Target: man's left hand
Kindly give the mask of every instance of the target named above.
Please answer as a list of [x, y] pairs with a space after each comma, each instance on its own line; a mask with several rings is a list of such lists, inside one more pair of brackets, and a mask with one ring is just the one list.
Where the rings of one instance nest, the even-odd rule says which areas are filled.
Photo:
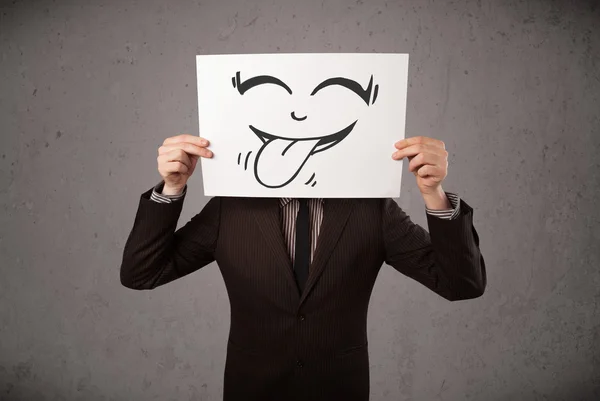
[[406, 157], [409, 161], [409, 169], [416, 177], [417, 184], [428, 206], [435, 206], [431, 209], [440, 209], [446, 207], [443, 205], [450, 205], [442, 188], [441, 184], [447, 175], [448, 165], [447, 159], [448, 153], [445, 148], [444, 142], [432, 138], [420, 136], [403, 139], [395, 144], [397, 151], [391, 156], [396, 160], [401, 160]]

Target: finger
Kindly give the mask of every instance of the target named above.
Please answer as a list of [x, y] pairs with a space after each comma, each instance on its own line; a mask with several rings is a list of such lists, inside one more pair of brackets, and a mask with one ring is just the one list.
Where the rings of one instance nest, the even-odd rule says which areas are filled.
[[445, 149], [445, 144], [443, 141], [436, 139], [423, 136], [412, 137], [406, 138], [395, 143], [395, 147], [398, 149], [403, 149], [409, 146], [418, 144], [429, 145], [435, 147], [442, 148], [440, 149]]
[[177, 149], [182, 149], [191, 154], [198, 155], [201, 151], [206, 149], [205, 147], [189, 142], [180, 142], [178, 143], [163, 145], [159, 147], [159, 154], [167, 153], [170, 151]]
[[207, 139], [200, 137], [196, 135], [185, 134], [182, 134], [171, 137], [164, 139], [163, 145], [168, 145], [180, 143], [187, 142], [195, 144], [199, 146], [206, 146], [210, 143]]
[[181, 149], [176, 149], [166, 154], [168, 158], [167, 161], [170, 162], [177, 162], [181, 163], [185, 165], [189, 168], [191, 168], [191, 161], [189, 156], [186, 152]]
[[441, 181], [443, 174], [443, 173], [439, 167], [430, 165], [424, 165], [418, 169], [415, 173], [415, 175], [416, 175], [423, 178], [430, 178], [435, 181]]
[[443, 141], [433, 138], [422, 136], [418, 136], [414, 137], [409, 137], [399, 141], [395, 145], [396, 148], [401, 149], [412, 145], [419, 144], [429, 145], [445, 149], [445, 144]]
[[397, 160], [401, 159], [405, 157], [414, 157], [420, 153], [427, 152], [432, 152], [430, 151], [436, 152], [437, 150], [428, 148], [429, 146], [422, 144], [416, 144], [405, 148], [398, 150], [393, 154], [393, 158]]
[[174, 162], [167, 162], [162, 165], [162, 173], [165, 174], [175, 174], [173, 173], [185, 174], [190, 170], [188, 166], [182, 163], [177, 161], [172, 161]]
[[441, 156], [447, 157], [448, 153], [445, 149], [424, 144], [416, 144], [399, 150], [393, 153], [392, 157], [396, 160], [399, 160], [405, 157], [413, 157], [421, 153], [430, 153]]
[[164, 140], [163, 145], [170, 145], [185, 142], [194, 144], [198, 146], [202, 146], [204, 147], [209, 145], [209, 141], [207, 139], [194, 135], [184, 134], [171, 137]]
[[180, 149], [177, 149], [170, 152], [158, 156], [158, 160], [159, 164], [165, 164], [171, 162], [179, 162], [185, 164], [189, 169], [191, 166], [191, 162], [189, 157], [186, 152]]
[[419, 169], [420, 166], [427, 165], [440, 166], [445, 165], [445, 161], [443, 157], [429, 153], [420, 153], [412, 159], [409, 163], [409, 171], [413, 172]]
[[165, 145], [161, 146], [158, 150], [159, 155], [162, 154], [166, 154], [170, 152], [178, 149], [182, 150], [190, 155], [201, 157], [211, 157], [213, 152], [203, 147], [198, 146], [194, 144], [186, 142], [179, 143], [170, 145]]
[[191, 165], [191, 169], [194, 170], [197, 164], [197, 161], [200, 159], [196, 156], [192, 156], [190, 157]]

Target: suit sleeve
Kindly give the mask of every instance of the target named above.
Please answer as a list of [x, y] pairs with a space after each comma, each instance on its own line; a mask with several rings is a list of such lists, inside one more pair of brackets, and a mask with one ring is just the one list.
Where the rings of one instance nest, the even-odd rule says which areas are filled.
[[485, 263], [480, 251], [478, 234], [473, 226], [473, 209], [464, 201], [460, 199], [460, 214], [453, 220], [443, 219], [427, 214], [429, 233], [422, 227], [412, 222], [408, 215], [391, 199], [383, 199], [382, 223], [385, 246], [385, 262], [401, 273], [417, 281], [446, 299], [452, 301], [470, 299], [482, 296], [487, 285]]
[[170, 203], [161, 203], [151, 200], [152, 189], [141, 195], [133, 227], [125, 244], [120, 272], [121, 283], [126, 287], [139, 290], [153, 289], [189, 274], [214, 261], [214, 255], [219, 231], [220, 209], [220, 198], [212, 198], [199, 214], [195, 215], [187, 224], [176, 231], [177, 223], [183, 207], [183, 200]]

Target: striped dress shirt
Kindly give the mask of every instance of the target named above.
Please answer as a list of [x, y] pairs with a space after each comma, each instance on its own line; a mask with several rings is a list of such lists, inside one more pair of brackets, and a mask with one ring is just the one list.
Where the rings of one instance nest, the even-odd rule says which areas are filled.
[[[281, 224], [289, 256], [293, 264], [295, 257], [295, 229], [296, 219], [300, 204], [298, 200], [294, 198], [280, 198], [281, 214]], [[308, 200], [310, 225], [311, 243], [311, 251], [310, 260], [312, 260], [315, 251], [323, 217], [323, 209], [324, 199], [316, 198]], [[442, 210], [433, 210], [426, 208], [427, 213], [436, 217], [449, 220], [455, 219], [460, 213], [460, 199], [456, 194], [445, 192], [452, 206], [452, 209]], [[182, 201], [186, 193], [187, 185], [180, 195], [166, 195], [162, 194], [162, 190], [164, 183], [162, 180], [153, 190], [151, 196], [151, 200], [160, 203], [169, 203], [177, 201]]]

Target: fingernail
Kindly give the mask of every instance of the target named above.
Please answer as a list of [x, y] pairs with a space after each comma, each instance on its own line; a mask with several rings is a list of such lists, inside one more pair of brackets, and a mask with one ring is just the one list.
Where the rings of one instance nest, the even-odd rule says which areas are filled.
[[202, 141], [201, 139], [201, 144], [203, 145], [207, 145], [207, 141], [203, 139]]

